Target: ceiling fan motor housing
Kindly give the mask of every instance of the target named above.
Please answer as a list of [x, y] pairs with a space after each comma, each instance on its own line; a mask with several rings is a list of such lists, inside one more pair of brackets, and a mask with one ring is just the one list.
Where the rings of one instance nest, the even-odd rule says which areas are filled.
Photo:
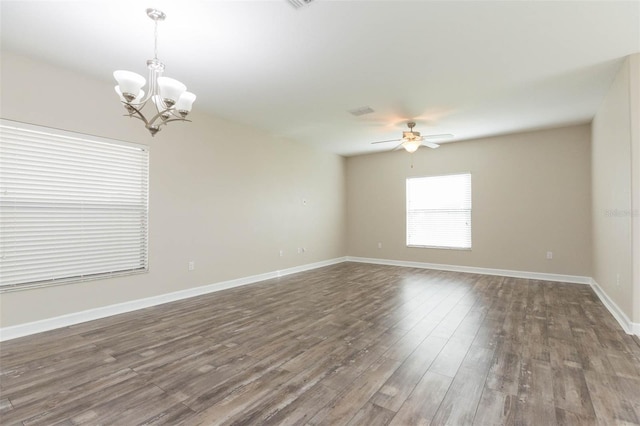
[[418, 138], [420, 138], [420, 132], [408, 131], [403, 131], [403, 139], [408, 140], [412, 140]]

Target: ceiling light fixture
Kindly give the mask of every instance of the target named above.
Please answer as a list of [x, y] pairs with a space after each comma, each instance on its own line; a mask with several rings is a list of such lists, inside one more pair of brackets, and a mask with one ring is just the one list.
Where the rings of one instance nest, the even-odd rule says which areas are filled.
[[420, 138], [416, 139], [409, 139], [402, 141], [402, 145], [405, 150], [410, 153], [414, 153], [421, 145], [421, 143], [422, 143]]
[[415, 126], [415, 122], [408, 122], [407, 124], [410, 130], [403, 132], [402, 145], [405, 150], [410, 153], [413, 153], [421, 146], [423, 138], [421, 137], [420, 132], [412, 131]]
[[431, 141], [434, 139], [448, 139], [453, 138], [453, 134], [436, 134], [421, 136], [420, 132], [412, 130], [417, 123], [411, 121], [407, 123], [410, 131], [403, 131], [402, 139], [396, 139], [373, 142], [371, 143], [374, 144], [393, 142], [401, 142], [394, 150], [399, 148], [401, 145], [408, 153], [413, 153], [418, 150], [419, 147], [423, 145], [433, 149], [438, 148], [438, 144]]
[[[155, 25], [154, 42], [154, 58], [147, 61], [149, 86], [146, 95], [142, 88], [146, 82], [144, 77], [131, 71], [117, 70], [113, 74], [118, 84], [115, 89], [130, 117], [134, 117], [143, 121], [153, 137], [159, 131], [161, 126], [173, 121], [190, 121], [185, 118], [191, 110], [196, 97], [193, 93], [187, 92], [184, 84], [176, 80], [162, 76], [165, 66], [157, 57], [157, 49], [158, 21], [163, 21], [166, 17], [165, 13], [156, 9], [150, 8], [145, 11], [149, 18], [153, 20]], [[154, 115], [148, 120], [142, 112], [142, 110], [150, 99], [155, 109], [151, 111]]]

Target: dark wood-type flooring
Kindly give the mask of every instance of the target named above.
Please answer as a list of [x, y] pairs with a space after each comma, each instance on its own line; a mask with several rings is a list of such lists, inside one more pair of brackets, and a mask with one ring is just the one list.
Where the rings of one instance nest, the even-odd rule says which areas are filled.
[[625, 334], [588, 286], [388, 266], [344, 263], [337, 265], [90, 322], [2, 343], [0, 412], [2, 425], [73, 425], [200, 424], [415, 425], [468, 424], [549, 425], [640, 425], [640, 348], [631, 336]]

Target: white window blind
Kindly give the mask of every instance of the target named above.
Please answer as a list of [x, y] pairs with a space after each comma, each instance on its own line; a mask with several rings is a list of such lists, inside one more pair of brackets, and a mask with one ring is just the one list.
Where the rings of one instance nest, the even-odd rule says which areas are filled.
[[112, 275], [147, 271], [148, 265], [147, 245], [148, 231], [148, 147], [3, 120], [0, 124], [0, 291], [53, 284], [61, 282], [92, 279]]
[[407, 222], [407, 246], [471, 249], [471, 173], [461, 174], [414, 178], [408, 178], [406, 182]]

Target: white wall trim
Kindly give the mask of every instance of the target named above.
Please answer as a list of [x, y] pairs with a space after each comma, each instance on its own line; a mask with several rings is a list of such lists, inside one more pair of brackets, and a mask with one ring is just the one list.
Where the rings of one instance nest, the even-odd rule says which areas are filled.
[[38, 333], [124, 313], [162, 304], [223, 290], [255, 283], [296, 273], [345, 262], [347, 257], [341, 257], [280, 270], [202, 286], [150, 297], [87, 310], [18, 325], [0, 328], [0, 341], [5, 341]]
[[597, 296], [621, 326], [626, 333], [640, 336], [640, 323], [633, 323], [628, 317], [597, 283], [594, 279], [592, 279], [590, 284]]
[[586, 284], [591, 286], [598, 297], [627, 334], [632, 334], [640, 336], [640, 323], [633, 323], [627, 316], [617, 305], [591, 277], [543, 273], [475, 267], [417, 262], [370, 258], [352, 257], [348, 256], [347, 261], [363, 263], [430, 269], [447, 271], [472, 273], [530, 279], [569, 283]]
[[487, 275], [501, 276], [539, 280], [569, 283], [590, 284], [592, 280], [590, 277], [569, 275], [542, 273], [522, 271], [497, 269], [478, 267], [455, 265], [427, 263], [421, 262], [393, 260], [373, 258], [352, 257], [348, 256], [347, 261], [385, 265], [409, 267], [447, 271], [473, 273]]
[[8, 327], [0, 328], [0, 341], [5, 341], [38, 333], [137, 310], [149, 307], [263, 281], [292, 274], [341, 263], [346, 261], [353, 262], [460, 272], [560, 282], [570, 283], [587, 284], [591, 286], [598, 297], [618, 322], [626, 333], [640, 336], [640, 323], [632, 323], [627, 316], [591, 277], [486, 268], [465, 266], [371, 258], [346, 256], [256, 275], [226, 281], [146, 298], [102, 307]]

